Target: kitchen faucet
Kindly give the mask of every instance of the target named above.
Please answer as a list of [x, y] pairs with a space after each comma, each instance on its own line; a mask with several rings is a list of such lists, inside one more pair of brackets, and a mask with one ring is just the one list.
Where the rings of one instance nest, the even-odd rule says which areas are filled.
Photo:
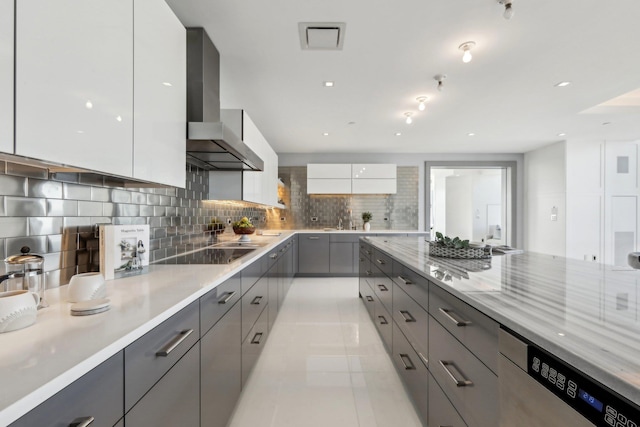
[[344, 229], [343, 228], [342, 222], [342, 218], [340, 216], [338, 223], [337, 229], [340, 230]]

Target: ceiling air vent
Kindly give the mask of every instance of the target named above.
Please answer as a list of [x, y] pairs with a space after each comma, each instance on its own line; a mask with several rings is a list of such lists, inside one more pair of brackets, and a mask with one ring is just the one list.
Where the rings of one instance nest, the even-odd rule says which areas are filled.
[[301, 47], [304, 50], [342, 50], [344, 40], [346, 23], [308, 22], [299, 23], [299, 32]]

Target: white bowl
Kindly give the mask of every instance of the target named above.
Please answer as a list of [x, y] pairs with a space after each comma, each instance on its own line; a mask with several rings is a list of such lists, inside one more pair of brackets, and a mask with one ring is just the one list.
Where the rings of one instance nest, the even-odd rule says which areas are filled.
[[0, 333], [12, 331], [24, 328], [35, 323], [37, 315], [37, 307], [40, 301], [39, 294], [25, 290], [15, 290], [0, 293]]
[[72, 276], [68, 288], [68, 302], [77, 302], [105, 298], [106, 296], [106, 287], [104, 278], [101, 273], [94, 272], [89, 273], [83, 273]]

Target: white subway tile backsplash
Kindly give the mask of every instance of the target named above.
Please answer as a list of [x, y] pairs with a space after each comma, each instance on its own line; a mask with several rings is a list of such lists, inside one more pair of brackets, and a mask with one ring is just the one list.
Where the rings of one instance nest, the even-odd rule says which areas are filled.
[[54, 234], [61, 234], [63, 229], [63, 217], [28, 217], [28, 234], [31, 236], [43, 236]]
[[28, 197], [41, 198], [62, 199], [63, 193], [62, 189], [63, 185], [59, 182], [46, 180], [36, 179], [28, 179], [27, 186], [27, 192]]
[[79, 184], [63, 183], [63, 195], [64, 199], [73, 200], [91, 200], [91, 187]]
[[48, 216], [78, 216], [78, 201], [72, 200], [56, 200], [46, 199], [47, 213]]
[[44, 199], [17, 197], [5, 197], [5, 215], [8, 217], [16, 217], [39, 216], [46, 216], [46, 203]]

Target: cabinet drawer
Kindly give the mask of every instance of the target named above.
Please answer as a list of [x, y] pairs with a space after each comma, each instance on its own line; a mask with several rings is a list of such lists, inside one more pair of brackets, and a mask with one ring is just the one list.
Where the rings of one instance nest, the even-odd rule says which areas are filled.
[[242, 298], [242, 340], [246, 337], [267, 304], [268, 302], [268, 289], [269, 277], [264, 275]]
[[200, 319], [201, 335], [204, 335], [241, 297], [241, 273], [238, 273], [218, 286], [207, 294], [200, 298]]
[[200, 346], [198, 342], [173, 366], [125, 416], [125, 424], [129, 426], [144, 427], [171, 426], [199, 427], [200, 417]]
[[330, 242], [333, 243], [358, 243], [360, 236], [357, 234], [347, 233], [343, 234], [339, 233], [331, 233], [330, 236]]
[[94, 422], [90, 425], [101, 427], [112, 427], [124, 415], [123, 402], [123, 353], [119, 352], [56, 394], [10, 425], [12, 427], [55, 426], [68, 426], [74, 421], [86, 417], [94, 417]]
[[129, 410], [177, 361], [197, 342], [200, 336], [199, 325], [199, 300], [191, 304], [125, 348], [125, 411]]
[[359, 245], [359, 249], [362, 254], [367, 258], [370, 259], [373, 254], [373, 250], [370, 244], [367, 243], [361, 240], [360, 239]]
[[268, 337], [268, 310], [263, 310], [263, 311], [242, 344], [242, 386], [244, 387], [248, 378], [260, 355]]
[[498, 385], [497, 376], [436, 321], [429, 321], [429, 368], [431, 373], [467, 424], [471, 427], [488, 427], [497, 426], [499, 417], [498, 408]]
[[373, 254], [371, 258], [372, 264], [376, 266], [384, 273], [390, 277], [393, 273], [393, 262], [391, 257], [387, 255], [376, 249], [374, 249]]
[[393, 339], [392, 360], [413, 402], [415, 408], [423, 423], [426, 425], [428, 412], [428, 387], [429, 377], [427, 369], [418, 359], [417, 355], [397, 325], [393, 322]]
[[451, 333], [495, 373], [497, 374], [498, 342], [498, 334], [499, 326], [496, 322], [440, 288], [436, 285], [431, 285], [429, 293], [429, 313], [435, 318]]
[[385, 307], [387, 311], [392, 312], [392, 299], [393, 283], [391, 279], [384, 275], [380, 274], [375, 274], [374, 277], [368, 280], [378, 299]]
[[[243, 296], [262, 276], [263, 274], [262, 262], [263, 256], [261, 260], [257, 260], [253, 263], [248, 266], [241, 271], [241, 291]], [[270, 254], [274, 251], [270, 251], [269, 254]]]
[[387, 350], [390, 353], [392, 349], [392, 326], [393, 322], [392, 317], [378, 299], [375, 304], [375, 308], [373, 320], [375, 326], [378, 331]]
[[428, 415], [428, 426], [434, 426], [461, 427], [467, 427], [462, 418], [431, 375], [429, 373], [429, 379], [428, 392], [429, 396]]
[[398, 261], [393, 261], [393, 273], [392, 277], [395, 284], [405, 292], [426, 310], [430, 310], [428, 305], [429, 281], [412, 270], [397, 262]]
[[360, 294], [370, 316], [375, 321], [375, 308], [377, 301], [375, 294], [371, 288], [366, 280], [362, 279], [360, 281]]
[[365, 256], [361, 250], [359, 253], [359, 270], [358, 272], [360, 277], [368, 277], [372, 275], [371, 267], [371, 263], [368, 257]]
[[394, 286], [393, 293], [393, 317], [395, 321], [424, 364], [428, 367], [428, 326], [429, 316], [427, 312], [401, 289], [397, 286]]

